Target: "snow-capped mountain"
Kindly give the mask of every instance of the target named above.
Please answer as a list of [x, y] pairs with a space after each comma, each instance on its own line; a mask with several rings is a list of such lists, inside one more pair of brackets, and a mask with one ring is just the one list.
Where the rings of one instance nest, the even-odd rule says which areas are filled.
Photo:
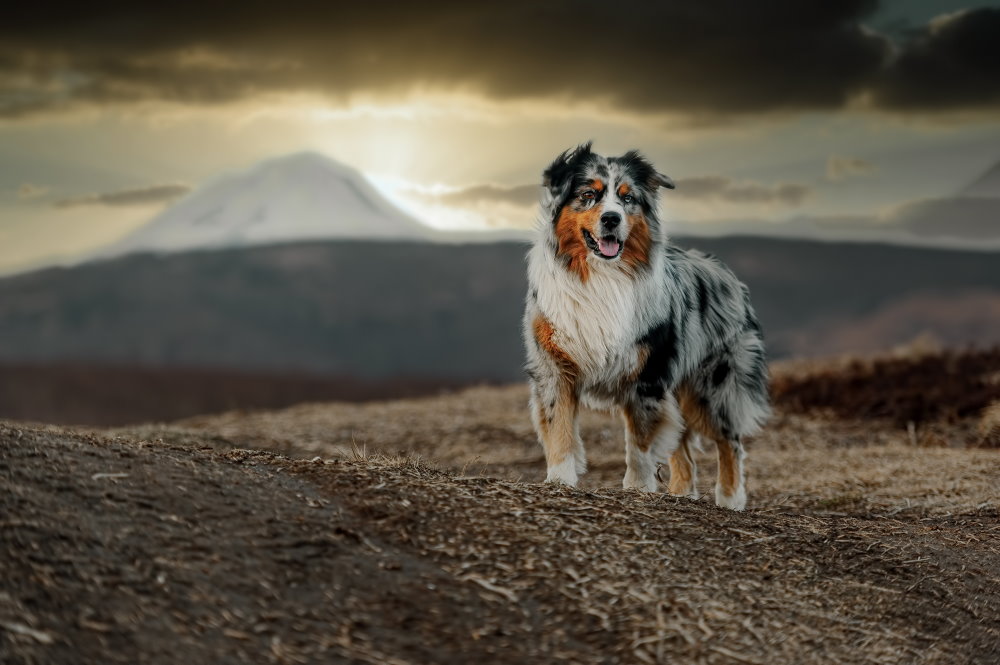
[[388, 201], [356, 170], [317, 153], [304, 152], [264, 161], [244, 171], [225, 175], [197, 189], [132, 233], [98, 252], [97, 257], [104, 258], [140, 251], [163, 252], [262, 245], [305, 240], [355, 239], [431, 240], [436, 232], [404, 213]]

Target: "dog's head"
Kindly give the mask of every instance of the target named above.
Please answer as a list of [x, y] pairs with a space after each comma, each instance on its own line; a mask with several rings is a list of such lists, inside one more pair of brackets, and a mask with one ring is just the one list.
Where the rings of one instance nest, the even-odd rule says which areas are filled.
[[670, 178], [657, 172], [653, 166], [636, 151], [631, 151], [620, 157], [605, 157], [592, 152], [590, 142], [560, 155], [544, 172], [544, 185], [547, 191], [545, 210], [557, 255], [566, 260], [568, 268], [577, 272], [585, 282], [592, 266], [610, 262], [636, 274], [648, 265], [653, 246], [660, 241], [660, 228], [657, 212], [657, 196], [660, 187], [675, 188]]

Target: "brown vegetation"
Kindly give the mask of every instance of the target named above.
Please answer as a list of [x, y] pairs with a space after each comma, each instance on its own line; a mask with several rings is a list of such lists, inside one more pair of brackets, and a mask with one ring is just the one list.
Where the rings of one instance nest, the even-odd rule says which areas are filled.
[[0, 425], [0, 453], [8, 487], [0, 546], [0, 657], [5, 663], [344, 662], [385, 663], [469, 662], [688, 663], [992, 663], [1000, 648], [997, 569], [1000, 564], [995, 508], [924, 520], [827, 517], [785, 509], [733, 513], [701, 502], [614, 489], [570, 490], [437, 471], [417, 462], [376, 456], [299, 462], [264, 452], [186, 446]]
[[992, 402], [1000, 399], [1000, 346], [988, 350], [956, 351], [876, 358], [867, 360], [853, 359], [841, 365], [817, 363], [803, 371], [776, 373], [772, 386], [774, 401], [786, 410], [797, 412], [829, 411], [843, 418], [867, 419], [871, 418], [886, 419], [901, 426], [939, 421], [954, 423], [964, 419], [977, 417]]
[[981, 438], [979, 444], [984, 447], [1000, 448], [1000, 400], [994, 402], [984, 410], [980, 420], [978, 430]]
[[[351, 404], [306, 404], [267, 413], [236, 411], [172, 423], [93, 431], [0, 424], [0, 663], [343, 662], [412, 664], [438, 662], [727, 663], [995, 663], [1000, 649], [1000, 511], [1000, 466], [995, 449], [963, 447], [974, 432], [993, 433], [997, 407], [976, 411], [958, 389], [958, 368], [983, 367], [993, 355], [947, 354], [941, 357], [867, 362], [916, 383], [937, 371], [940, 397], [961, 405], [915, 427], [899, 427], [891, 409], [866, 418], [841, 415], [841, 401], [779, 402], [773, 422], [748, 447], [749, 511], [737, 514], [712, 505], [715, 456], [694, 450], [701, 501], [619, 489], [624, 470], [622, 423], [603, 414], [585, 413], [580, 424], [591, 467], [578, 490], [541, 485], [545, 461], [528, 418], [527, 387], [477, 388], [430, 398]], [[776, 380], [812, 396], [822, 386], [860, 386], [869, 410], [881, 373], [847, 361], [840, 376], [831, 366], [776, 371]], [[915, 401], [908, 386], [892, 393], [885, 403], [904, 406]], [[982, 373], [964, 374], [974, 389]]]

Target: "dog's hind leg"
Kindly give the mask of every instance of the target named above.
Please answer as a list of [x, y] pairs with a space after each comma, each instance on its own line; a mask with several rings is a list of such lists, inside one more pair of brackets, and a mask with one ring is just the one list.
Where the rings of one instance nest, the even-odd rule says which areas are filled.
[[718, 450], [718, 478], [715, 490], [716, 505], [738, 511], [745, 508], [747, 500], [743, 466], [744, 452], [742, 444], [736, 439], [717, 438], [716, 442]]
[[[716, 392], [704, 391], [700, 393], [690, 384], [685, 384], [679, 391], [680, 404], [686, 422], [690, 428], [715, 441], [718, 449], [718, 477], [715, 491], [716, 505], [736, 510], [742, 510], [746, 507], [747, 497], [744, 479], [744, 450], [739, 435], [735, 433], [730, 419], [723, 417], [733, 411], [725, 407], [731, 407], [735, 402], [721, 402], [725, 395]], [[716, 400], [714, 409], [712, 399]], [[702, 397], [705, 393], [710, 397]]]
[[670, 478], [668, 488], [669, 493], [678, 496], [685, 496], [695, 499], [699, 498], [697, 487], [697, 469], [689, 447], [689, 442], [695, 434], [689, 427], [682, 434], [677, 448], [670, 457]]
[[622, 407], [622, 412], [625, 423], [626, 461], [626, 471], [623, 481], [623, 487], [627, 489], [639, 489], [645, 491], [657, 491], [656, 469], [658, 460], [665, 460], [675, 451], [682, 428], [682, 423], [677, 403], [673, 395], [669, 394], [664, 399], [638, 399]]

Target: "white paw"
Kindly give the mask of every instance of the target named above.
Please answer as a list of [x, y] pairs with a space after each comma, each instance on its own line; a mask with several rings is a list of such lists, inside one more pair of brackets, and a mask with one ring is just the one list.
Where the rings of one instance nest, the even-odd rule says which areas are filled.
[[726, 508], [737, 511], [741, 511], [745, 509], [747, 500], [746, 490], [744, 485], [740, 484], [733, 496], [726, 496], [723, 491], [721, 485], [717, 484], [715, 491], [716, 504], [720, 507]]
[[547, 474], [545, 482], [562, 484], [573, 487], [577, 486], [578, 478], [575, 456], [568, 456], [565, 460], [559, 464], [548, 467]]
[[635, 473], [628, 469], [623, 479], [623, 488], [628, 489], [636, 489], [642, 491], [653, 492], [657, 491], [657, 482], [655, 474], [645, 474]]

